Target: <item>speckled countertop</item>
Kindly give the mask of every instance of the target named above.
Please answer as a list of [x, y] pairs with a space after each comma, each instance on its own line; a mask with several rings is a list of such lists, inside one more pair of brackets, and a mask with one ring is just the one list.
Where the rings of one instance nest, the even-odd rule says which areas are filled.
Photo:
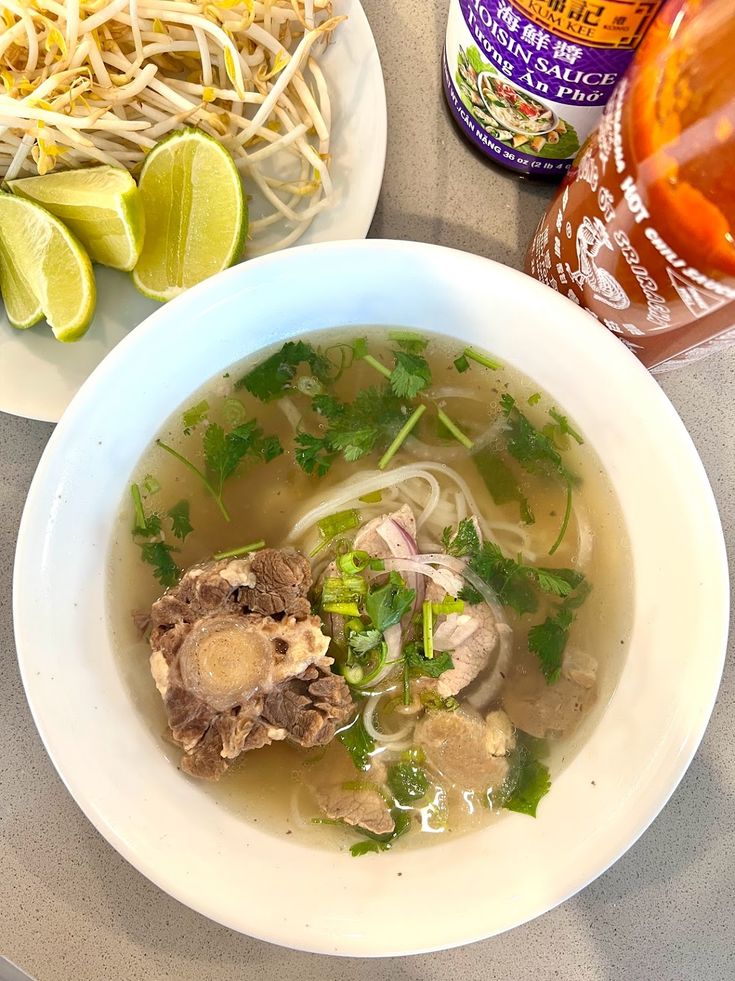
[[[450, 952], [386, 961], [340, 960], [288, 951], [241, 936], [205, 920], [162, 893], [122, 860], [83, 817], [52, 768], [33, 726], [17, 672], [10, 611], [11, 575], [16, 534], [25, 495], [51, 426], [0, 415], [0, 924], [0, 952], [42, 981], [131, 981], [169, 978], [178, 981], [233, 981], [253, 977], [270, 981], [403, 981], [569, 979], [576, 981], [726, 981], [735, 977], [735, 670], [730, 657], [712, 721], [694, 762], [663, 813], [645, 835], [611, 870], [569, 902], [538, 920], [501, 937]], [[459, 141], [444, 108], [439, 82], [440, 54], [446, 15], [446, 0], [364, 0], [383, 61], [389, 105], [389, 151], [384, 186], [371, 234], [439, 243], [476, 252], [515, 266], [551, 191], [490, 169]], [[735, 349], [728, 354], [663, 377], [663, 386], [690, 430], [711, 479], [722, 517], [731, 560], [735, 543]]]

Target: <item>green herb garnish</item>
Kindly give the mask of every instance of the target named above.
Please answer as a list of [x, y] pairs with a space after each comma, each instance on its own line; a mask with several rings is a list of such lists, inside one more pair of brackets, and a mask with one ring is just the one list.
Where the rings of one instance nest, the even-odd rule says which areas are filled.
[[207, 400], [202, 400], [182, 413], [182, 421], [185, 435], [189, 435], [196, 426], [207, 418], [210, 406]]
[[590, 591], [589, 584], [580, 580], [577, 585], [579, 591], [574, 595], [569, 595], [543, 622], [532, 627], [528, 634], [528, 649], [538, 657], [541, 669], [548, 684], [553, 684], [560, 676], [564, 653], [568, 639], [571, 626], [575, 618], [575, 610], [584, 602]]
[[131, 484], [131, 490], [135, 519], [132, 534], [138, 541], [141, 551], [141, 557], [144, 562], [152, 567], [153, 573], [158, 582], [165, 587], [175, 586], [182, 573], [172, 557], [173, 548], [165, 542], [162, 534], [161, 519], [157, 514], [145, 515], [139, 485]]
[[348, 509], [333, 514], [321, 519], [317, 523], [320, 539], [317, 545], [310, 554], [312, 558], [315, 555], [340, 534], [358, 527], [361, 520], [360, 512], [355, 509]]
[[400, 622], [403, 616], [412, 608], [415, 598], [415, 590], [407, 588], [405, 582], [399, 574], [391, 571], [386, 585], [371, 588], [368, 593], [365, 602], [366, 611], [374, 627], [382, 633], [389, 627]]
[[429, 787], [429, 780], [426, 771], [421, 767], [411, 762], [401, 762], [389, 767], [387, 777], [387, 784], [395, 799], [401, 805], [408, 806], [424, 797]]
[[438, 410], [438, 417], [441, 423], [459, 443], [469, 450], [474, 449], [474, 442], [464, 433], [460, 429], [446, 413], [440, 407]]
[[350, 755], [356, 768], [363, 771], [368, 769], [370, 765], [370, 754], [375, 750], [375, 743], [373, 739], [368, 733], [364, 726], [361, 714], [354, 721], [348, 728], [343, 729], [336, 734]]
[[515, 781], [509, 795], [504, 799], [502, 806], [510, 810], [536, 817], [537, 808], [540, 801], [550, 790], [551, 784], [548, 768], [541, 762], [530, 754], [525, 746], [521, 745], [517, 752], [517, 758], [515, 762]]
[[403, 331], [388, 331], [389, 339], [397, 343], [400, 348], [409, 353], [416, 354], [420, 354], [425, 350], [430, 342], [420, 334], [409, 330]]
[[423, 404], [417, 407], [399, 432], [378, 463], [378, 469], [383, 470], [388, 464], [408, 436], [416, 425], [423, 414], [426, 410], [426, 406]]
[[454, 362], [455, 367], [459, 373], [463, 373], [468, 370], [470, 360], [479, 364], [492, 370], [500, 370], [503, 366], [498, 362], [478, 352], [470, 347], [466, 347], [461, 356], [457, 358]]
[[335, 459], [341, 454], [347, 462], [352, 462], [375, 450], [389, 445], [404, 425], [406, 418], [406, 408], [388, 387], [377, 388], [372, 387], [359, 392], [353, 403], [342, 403], [333, 396], [323, 395], [315, 397], [312, 401], [312, 407], [329, 422], [328, 429], [321, 435], [299, 433], [296, 437], [296, 460], [305, 472], [322, 477], [330, 468]]
[[440, 677], [444, 672], [453, 668], [453, 661], [450, 653], [445, 651], [434, 651], [431, 658], [426, 657], [421, 645], [416, 642], [409, 642], [404, 649], [404, 657], [406, 668], [412, 676], [425, 676], [435, 678]]
[[354, 829], [366, 836], [368, 840], [357, 842], [350, 847], [350, 852], [353, 857], [358, 857], [365, 854], [382, 852], [390, 849], [397, 838], [407, 833], [410, 827], [410, 817], [408, 812], [395, 808], [391, 811], [394, 821], [394, 831], [386, 835], [376, 835], [364, 829], [358, 828]]
[[190, 506], [188, 501], [182, 499], [168, 510], [167, 515], [171, 520], [173, 535], [183, 541], [194, 530], [190, 522]]
[[499, 454], [486, 447], [474, 454], [472, 458], [476, 467], [495, 503], [501, 505], [515, 501], [519, 504], [521, 520], [527, 524], [534, 523], [535, 519], [528, 500], [522, 492], [516, 478], [511, 469]]
[[432, 376], [427, 360], [419, 354], [397, 351], [394, 356], [395, 366], [390, 375], [391, 388], [396, 396], [412, 399], [420, 392], [428, 388], [431, 384]]
[[309, 344], [302, 341], [290, 342], [285, 343], [281, 349], [266, 359], [246, 374], [235, 383], [235, 389], [244, 388], [261, 401], [268, 402], [282, 397], [292, 388], [291, 383], [301, 365], [306, 364], [314, 376], [321, 381], [328, 381], [332, 373], [332, 365], [328, 358]]

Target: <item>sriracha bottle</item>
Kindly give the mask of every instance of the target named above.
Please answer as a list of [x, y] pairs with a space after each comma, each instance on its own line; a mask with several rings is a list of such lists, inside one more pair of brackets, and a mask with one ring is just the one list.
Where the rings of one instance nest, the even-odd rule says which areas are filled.
[[580, 304], [620, 336], [649, 368], [691, 360], [735, 341], [735, 13], [732, 0], [669, 0], [649, 31], [630, 68], [617, 87], [597, 129], [584, 144], [550, 208], [540, 222], [527, 255], [527, 271]]

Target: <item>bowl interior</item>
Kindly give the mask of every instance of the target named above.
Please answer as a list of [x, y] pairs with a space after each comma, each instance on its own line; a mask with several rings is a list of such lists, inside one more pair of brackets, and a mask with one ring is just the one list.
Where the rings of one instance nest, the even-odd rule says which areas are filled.
[[[519, 273], [475, 256], [430, 246], [373, 241], [312, 246], [234, 267], [162, 308], [117, 347], [83, 386], [50, 441], [33, 483], [21, 526], [14, 582], [16, 635], [22, 675], [37, 727], [60, 774], [89, 819], [128, 860], [174, 897], [221, 923], [275, 943], [328, 953], [382, 955], [437, 949], [493, 935], [536, 916], [584, 886], [628, 848], [666, 802], [696, 750], [710, 713], [722, 668], [727, 628], [727, 569], [719, 520], [706, 476], [684, 427], [652, 378], [617, 340], [573, 304]], [[390, 852], [357, 860], [273, 837], [227, 811], [170, 765], [154, 733], [136, 712], [110, 646], [103, 571], [125, 481], [164, 420], [208, 378], [263, 346], [323, 327], [368, 324], [400, 326], [447, 333], [488, 350], [536, 380], [577, 421], [603, 461], [622, 507], [633, 552], [635, 608], [630, 652], [619, 683], [600, 722], [571, 765], [560, 774], [536, 821], [510, 814], [490, 829], [426, 849]], [[426, 906], [443, 910], [441, 917], [426, 916]]]

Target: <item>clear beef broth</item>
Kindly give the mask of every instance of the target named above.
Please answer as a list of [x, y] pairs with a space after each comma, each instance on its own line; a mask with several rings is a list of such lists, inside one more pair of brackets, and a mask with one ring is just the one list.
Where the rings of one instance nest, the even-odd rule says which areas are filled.
[[[513, 558], [523, 547], [538, 565], [569, 568], [582, 572], [593, 587], [570, 627], [568, 646], [594, 655], [598, 663], [597, 698], [573, 732], [540, 747], [552, 778], [573, 755], [596, 723], [616, 683], [629, 633], [632, 573], [625, 531], [614, 493], [592, 447], [569, 440], [563, 452], [564, 465], [580, 478], [573, 495], [573, 511], [567, 533], [553, 557], [547, 554], [559, 531], [566, 504], [566, 488], [553, 478], [527, 473], [508, 456], [499, 397], [509, 391], [526, 416], [539, 428], [549, 422], [548, 410], [555, 405], [530, 379], [507, 367], [494, 371], [475, 363], [463, 374], [452, 363], [462, 352], [451, 338], [432, 336], [425, 355], [433, 376], [428, 392], [471, 439], [478, 441], [490, 434], [490, 446], [512, 464], [522, 492], [534, 508], [535, 523], [522, 524], [517, 501], [495, 504], [470, 453], [438, 426], [434, 411], [428, 412], [389, 464], [388, 470], [426, 460], [444, 461], [466, 480], [481, 510], [491, 517], [500, 547]], [[184, 435], [181, 412], [204, 399], [210, 404], [209, 420], [226, 424], [232, 408], [224, 399], [234, 396], [241, 401], [246, 419], [255, 418], [266, 434], [279, 436], [285, 452], [268, 463], [245, 464], [225, 485], [224, 497], [232, 519], [228, 524], [195, 475], [153, 444], [130, 479], [142, 485], [150, 473], [160, 487], [144, 499], [145, 510], [163, 514], [181, 499], [189, 500], [192, 531], [174, 557], [182, 570], [215, 554], [263, 538], [271, 548], [286, 544], [295, 521], [344, 480], [376, 468], [378, 451], [351, 463], [338, 458], [324, 477], [307, 476], [294, 460], [292, 409], [281, 400], [263, 403], [232, 383], [272, 351], [265, 351], [210, 381], [164, 424], [159, 438], [193, 459], [201, 459], [202, 425]], [[291, 834], [319, 847], [343, 846], [356, 840], [355, 828], [311, 822], [321, 814], [309, 789], [324, 773], [353, 765], [339, 739], [326, 748], [304, 749], [282, 741], [242, 755], [217, 783], [197, 785], [236, 812], [277, 834]], [[134, 625], [130, 611], [147, 610], [163, 591], [131, 535], [132, 508], [126, 491], [109, 558], [109, 616], [119, 663], [138, 710], [150, 725], [153, 739], [176, 766], [181, 750], [165, 740], [166, 717], [148, 667], [149, 645]], [[425, 797], [410, 806], [412, 833], [401, 840], [401, 847], [484, 826], [500, 812], [433, 774]], [[528, 647], [528, 627], [541, 621], [559, 599], [541, 594], [538, 612], [522, 616], [504, 609], [513, 633], [513, 650], [507, 682], [538, 675], [538, 660]], [[308, 337], [310, 344], [324, 348], [368, 335], [371, 354], [389, 366], [395, 345], [384, 331], [366, 327], [360, 331], [330, 331]], [[370, 364], [357, 360], [334, 385], [334, 395], [348, 402], [359, 390], [383, 381]], [[390, 734], [406, 721], [395, 705], [387, 704], [380, 717], [380, 729]], [[301, 412], [310, 402], [298, 392], [289, 394], [289, 403]], [[365, 520], [390, 503], [362, 505]], [[298, 545], [308, 554], [316, 539], [313, 529]], [[439, 477], [442, 492], [450, 502], [457, 489]], [[389, 762], [400, 757], [389, 752], [381, 757]], [[487, 709], [499, 706], [503, 698], [495, 697]]]

